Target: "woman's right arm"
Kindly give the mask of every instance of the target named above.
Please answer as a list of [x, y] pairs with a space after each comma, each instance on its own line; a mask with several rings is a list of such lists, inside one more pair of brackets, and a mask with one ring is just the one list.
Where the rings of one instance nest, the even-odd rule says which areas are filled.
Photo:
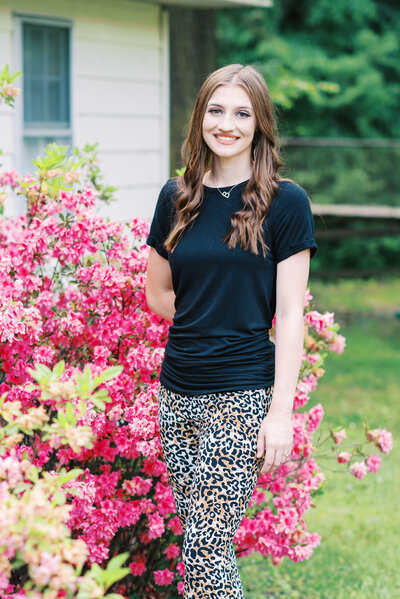
[[157, 252], [155, 248], [151, 247], [149, 254], [147, 268], [146, 293], [146, 300], [151, 311], [172, 323], [175, 312], [175, 294], [173, 290], [172, 275], [168, 260], [164, 258]]

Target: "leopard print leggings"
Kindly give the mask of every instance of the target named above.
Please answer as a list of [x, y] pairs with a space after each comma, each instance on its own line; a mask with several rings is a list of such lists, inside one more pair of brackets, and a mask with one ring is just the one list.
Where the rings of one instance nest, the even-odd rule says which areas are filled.
[[185, 599], [243, 599], [243, 592], [232, 541], [251, 499], [264, 459], [256, 457], [256, 447], [259, 428], [269, 409], [272, 398], [273, 386], [257, 389], [190, 395], [178, 394], [166, 388], [160, 383], [158, 396], [160, 435], [165, 463], [179, 518], [184, 531], [183, 558], [185, 569]]

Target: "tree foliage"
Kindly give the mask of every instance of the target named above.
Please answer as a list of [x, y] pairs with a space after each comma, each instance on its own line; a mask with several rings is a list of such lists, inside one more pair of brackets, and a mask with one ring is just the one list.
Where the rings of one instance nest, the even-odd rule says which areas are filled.
[[280, 110], [286, 136], [400, 137], [400, 117], [397, 108], [400, 97], [400, 6], [393, 0], [316, 0], [304, 0], [301, 4], [295, 0], [284, 0], [267, 9], [240, 9], [219, 11], [217, 21], [218, 57], [220, 66], [231, 62], [250, 63], [259, 67], [267, 80], [274, 101]]

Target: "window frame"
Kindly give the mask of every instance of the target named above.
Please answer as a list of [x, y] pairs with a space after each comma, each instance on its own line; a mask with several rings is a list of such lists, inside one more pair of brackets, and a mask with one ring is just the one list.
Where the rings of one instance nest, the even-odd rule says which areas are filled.
[[16, 168], [20, 171], [22, 167], [24, 152], [24, 138], [29, 137], [35, 138], [42, 137], [66, 137], [71, 139], [70, 147], [74, 147], [74, 109], [73, 100], [74, 96], [73, 91], [74, 82], [73, 75], [73, 53], [72, 49], [73, 29], [73, 23], [72, 19], [45, 16], [15, 12], [13, 14], [15, 26], [15, 45], [14, 49], [15, 61], [15, 70], [23, 71], [23, 25], [27, 23], [46, 26], [63, 28], [68, 30], [68, 68], [67, 72], [69, 79], [69, 95], [68, 99], [70, 111], [69, 120], [69, 127], [65, 128], [49, 127], [44, 126], [26, 128], [24, 120], [24, 103], [23, 73], [18, 81], [19, 85], [22, 89], [22, 102], [16, 102], [15, 136], [16, 140]]

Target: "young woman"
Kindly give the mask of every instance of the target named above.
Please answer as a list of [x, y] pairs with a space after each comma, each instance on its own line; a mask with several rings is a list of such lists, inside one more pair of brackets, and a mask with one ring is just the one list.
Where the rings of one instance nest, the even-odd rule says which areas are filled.
[[[276, 171], [283, 165], [275, 145], [275, 116], [267, 85], [254, 67], [234, 64], [216, 70], [203, 82], [194, 107], [188, 136], [183, 145], [182, 155], [186, 169], [184, 175], [169, 179], [161, 189], [147, 241], [151, 247], [148, 261], [146, 295], [150, 309], [171, 323], [160, 376], [159, 397], [160, 434], [165, 462], [179, 517], [184, 531], [185, 597], [189, 599], [238, 599], [243, 597], [232, 541], [247, 508], [260, 473], [273, 472], [291, 453], [293, 438], [291, 417], [304, 340], [303, 310], [310, 260], [317, 250], [310, 202], [304, 189], [291, 180], [281, 178]], [[268, 334], [276, 312], [276, 336], [274, 345]]]

